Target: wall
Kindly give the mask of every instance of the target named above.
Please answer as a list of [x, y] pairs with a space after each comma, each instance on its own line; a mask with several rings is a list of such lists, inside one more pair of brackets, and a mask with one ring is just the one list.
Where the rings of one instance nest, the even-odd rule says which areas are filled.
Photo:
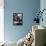
[[[40, 10], [40, 0], [9, 0], [11, 1], [7, 0], [3, 1], [5, 2], [4, 13], [4, 22], [5, 30], [4, 28], [5, 33], [4, 31], [5, 35], [5, 40], [10, 41], [17, 41], [21, 38], [25, 36], [30, 30], [31, 32], [32, 24], [34, 17], [36, 17], [36, 14], [34, 14]], [[21, 26], [13, 26], [13, 15], [14, 11], [16, 13], [20, 12], [23, 13], [23, 25]]]
[[[44, 9], [46, 9], [46, 4], [46, 0], [41, 0], [40, 3], [40, 7], [41, 11]], [[46, 19], [45, 21], [46, 17], [46, 10], [43, 12], [42, 18], [43, 16], [43, 23], [41, 20], [40, 25], [46, 26]]]
[[4, 0], [0, 0], [0, 42], [3, 42], [4, 40]]
[[[40, 0], [40, 10], [46, 9], [46, 0]], [[41, 20], [40, 25], [41, 25], [46, 27], [46, 12], [45, 10], [42, 16], [43, 18], [43, 23]], [[45, 43], [46, 45], [46, 41], [45, 39]]]

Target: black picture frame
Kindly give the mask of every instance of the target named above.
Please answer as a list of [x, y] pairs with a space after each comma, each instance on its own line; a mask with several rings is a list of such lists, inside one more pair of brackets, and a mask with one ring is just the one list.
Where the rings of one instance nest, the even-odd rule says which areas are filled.
[[23, 13], [13, 13], [13, 25], [23, 25]]

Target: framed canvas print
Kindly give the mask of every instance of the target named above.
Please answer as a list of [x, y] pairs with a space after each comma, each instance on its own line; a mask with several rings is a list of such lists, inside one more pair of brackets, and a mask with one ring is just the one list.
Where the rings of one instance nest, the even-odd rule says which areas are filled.
[[13, 25], [23, 25], [23, 13], [13, 13]]

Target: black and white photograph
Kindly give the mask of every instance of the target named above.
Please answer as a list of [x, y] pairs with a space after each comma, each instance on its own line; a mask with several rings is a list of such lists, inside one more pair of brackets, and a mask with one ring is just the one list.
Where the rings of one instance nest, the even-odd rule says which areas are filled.
[[13, 25], [23, 25], [23, 13], [13, 13]]

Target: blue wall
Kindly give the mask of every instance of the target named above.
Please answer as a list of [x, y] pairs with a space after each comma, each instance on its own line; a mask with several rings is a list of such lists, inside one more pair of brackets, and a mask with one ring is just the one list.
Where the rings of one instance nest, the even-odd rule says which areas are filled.
[[[40, 21], [40, 25], [45, 26], [46, 28], [46, 10], [43, 12], [42, 18], [43, 16], [43, 21], [44, 22]], [[41, 10], [46, 9], [46, 4], [46, 0], [41, 0], [40, 3], [40, 10], [43, 11]]]
[[[42, 17], [43, 17], [43, 21], [44, 22], [40, 21], [40, 25], [41, 25], [46, 27], [46, 11], [44, 11]], [[43, 11], [41, 10], [46, 9], [46, 0], [41, 0], [40, 3], [40, 10]], [[45, 34], [45, 38], [46, 40], [46, 36]], [[46, 45], [46, 41], [45, 39], [45, 43]]]
[[[5, 20], [4, 18], [5, 24], [4, 22], [5, 30], [4, 28], [5, 32], [5, 40], [10, 41], [17, 41], [21, 38], [25, 36], [31, 29], [32, 25], [32, 22], [34, 18], [35, 16], [36, 18], [36, 14], [34, 14], [38, 11], [37, 10], [39, 11], [40, 7], [40, 0], [5, 0], [5, 5], [4, 14]], [[13, 26], [13, 12], [18, 13], [18, 12], [23, 13], [23, 25], [21, 26]]]

